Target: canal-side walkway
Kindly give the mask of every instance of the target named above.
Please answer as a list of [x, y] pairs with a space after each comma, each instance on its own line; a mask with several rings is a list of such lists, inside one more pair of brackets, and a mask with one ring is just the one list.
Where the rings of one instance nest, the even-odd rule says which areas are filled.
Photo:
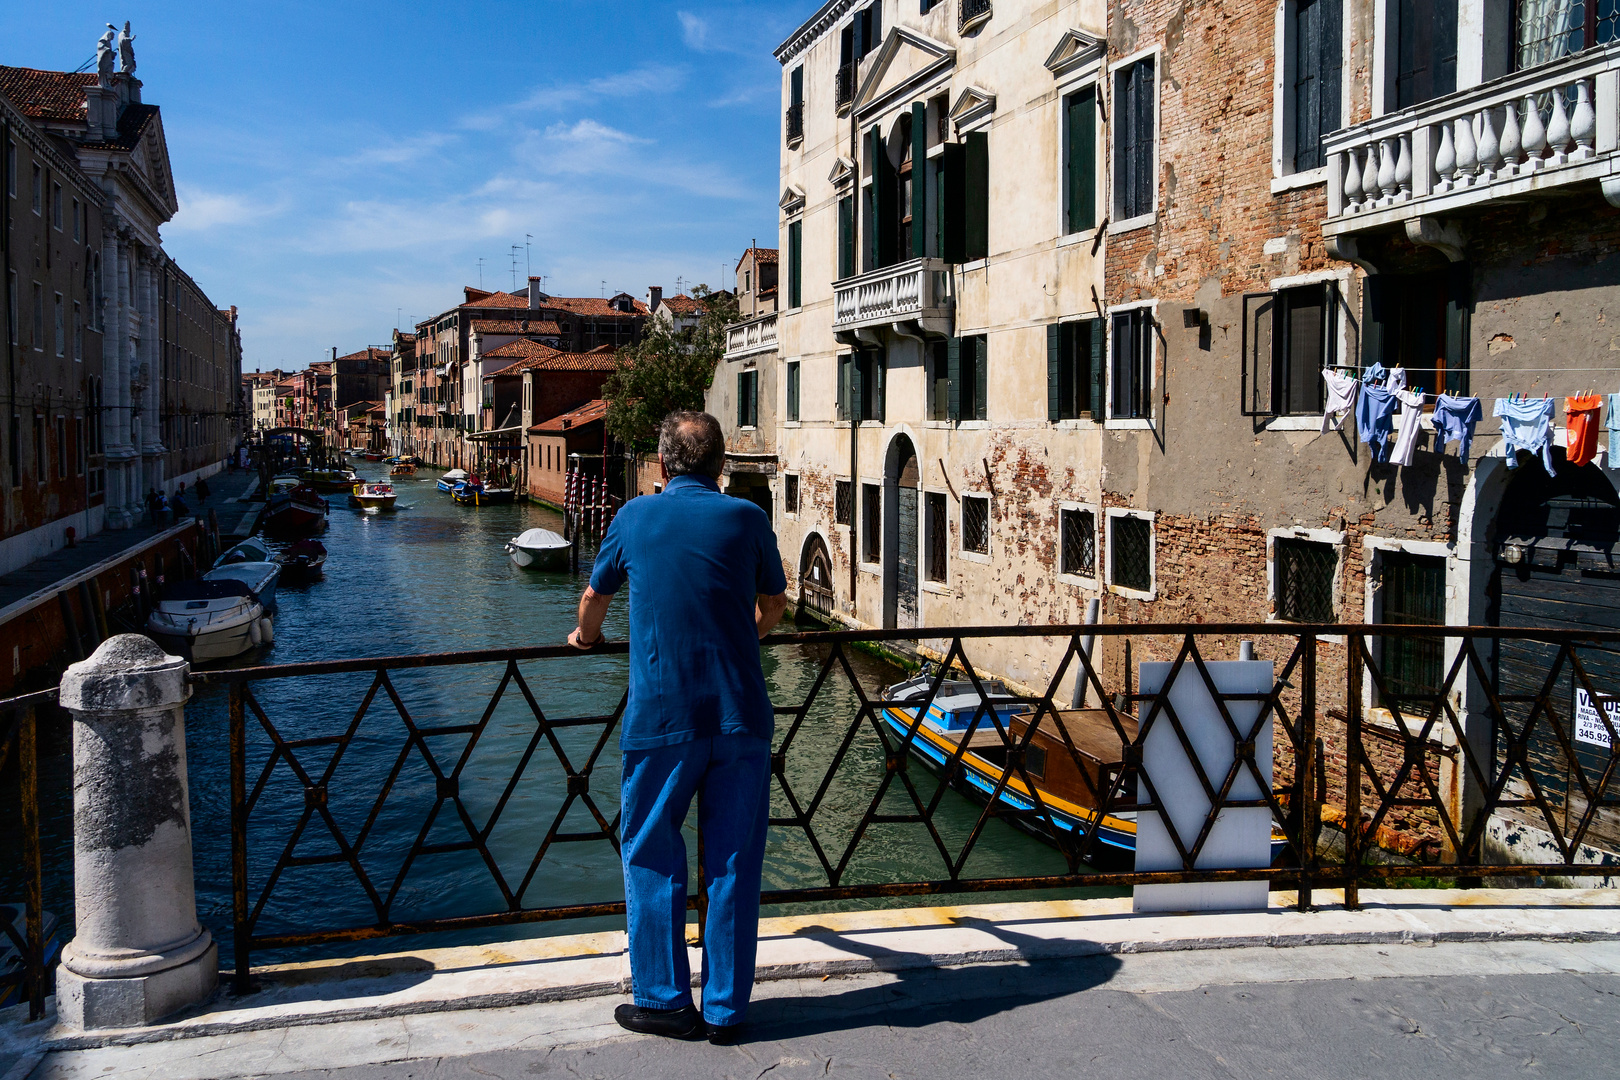
[[[622, 933], [537, 939], [261, 969], [261, 992], [240, 1000], [224, 995], [175, 1022], [130, 1032], [65, 1033], [43, 1023], [9, 1029], [11, 1056], [25, 1055], [6, 1080], [105, 1077], [173, 1078], [327, 1075], [348, 1077], [586, 1075], [831, 1075], [914, 1076], [1027, 1076], [1102, 1070], [1096, 1075], [1415, 1075], [1477, 1055], [1471, 1076], [1506, 1074], [1536, 1060], [1562, 1075], [1581, 1075], [1581, 1055], [1620, 1034], [1620, 895], [1607, 890], [1364, 891], [1362, 911], [1345, 911], [1334, 893], [1319, 893], [1320, 909], [1300, 914], [1277, 892], [1267, 913], [1134, 915], [1127, 899], [880, 910], [777, 918], [762, 924], [758, 994], [747, 1041], [741, 1048], [671, 1047], [624, 1035], [610, 1021], [629, 981]], [[1310, 1067], [1312, 1043], [1347, 1067]], [[1367, 1068], [1348, 1069], [1364, 1040]]]

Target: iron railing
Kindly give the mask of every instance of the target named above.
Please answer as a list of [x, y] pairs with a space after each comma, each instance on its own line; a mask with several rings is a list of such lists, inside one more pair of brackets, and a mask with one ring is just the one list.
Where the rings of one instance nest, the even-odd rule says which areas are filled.
[[964, 32], [977, 23], [988, 19], [992, 12], [992, 0], [960, 0], [959, 23], [959, 32]]
[[837, 107], [841, 108], [852, 103], [856, 90], [856, 82], [858, 66], [852, 62], [840, 66], [836, 71], [835, 82], [835, 103]]
[[[766, 649], [814, 655], [801, 700], [778, 703], [772, 845], [802, 844], [819, 885], [765, 890], [764, 904], [1055, 888], [1269, 880], [1274, 888], [1297, 888], [1301, 910], [1311, 907], [1313, 888], [1342, 887], [1353, 909], [1362, 884], [1416, 877], [1593, 876], [1587, 843], [1616, 832], [1619, 704], [1620, 634], [1482, 628], [1263, 624], [1021, 626], [798, 633], [769, 637]], [[624, 902], [533, 903], [536, 874], [568, 844], [618, 845], [618, 820], [599, 777], [625, 703], [588, 715], [554, 716], [536, 694], [563, 685], [558, 667], [628, 652], [621, 642], [584, 654], [561, 646], [352, 660], [196, 673], [193, 682], [228, 687], [232, 879], [236, 988], [248, 990], [252, 952], [623, 913]], [[1136, 692], [1132, 655], [1171, 662], [1166, 688], [1187, 671], [1206, 687], [1233, 741], [1233, 762], [1222, 775], [1193, 766], [1208, 809], [1197, 830], [1180, 832], [1161, 814], [1181, 868], [1151, 872], [1124, 870], [1104, 831], [1162, 805], [1143, 747], [1154, 727], [1167, 725], [1194, 760], [1188, 733], [1168, 694]], [[260, 920], [287, 874], [317, 867], [364, 893], [368, 916], [326, 926], [320, 911], [300, 911], [294, 928], [266, 931]], [[458, 851], [483, 867], [490, 897], [448, 914], [416, 917], [402, 910], [401, 889], [414, 866]], [[1207, 869], [1199, 860], [1221, 811], [1268, 808], [1279, 855], [1269, 868]], [[1046, 839], [1064, 864], [1058, 873], [973, 876], [967, 864], [996, 818]], [[887, 700], [856, 676], [855, 649], [918, 649], [934, 662], [924, 699]], [[408, 707], [413, 690], [480, 664], [498, 671], [491, 695], [465, 720]], [[261, 699], [283, 681], [364, 675], [359, 701], [272, 719]], [[924, 762], [921, 718], [948, 676], [980, 703], [954, 748]], [[1493, 861], [1484, 834], [1493, 815], [1506, 812], [1530, 819], [1552, 836], [1557, 861], [1533, 864]], [[1438, 686], [1396, 689], [1384, 675], [1384, 644], [1414, 637], [1441, 642], [1447, 663]], [[516, 860], [490, 837], [514, 802], [542, 792], [557, 806], [548, 828]], [[1208, 663], [1236, 655], [1242, 638], [1274, 664], [1274, 685], [1264, 694], [1220, 693]], [[1036, 692], [1000, 696], [980, 667], [1046, 650], [1046, 675]], [[431, 774], [390, 853], [380, 821], [408, 761]], [[933, 873], [885, 874], [891, 828], [921, 828]], [[1395, 818], [1440, 840], [1403, 860], [1375, 859], [1379, 838]], [[468, 764], [501, 708], [510, 750], [495, 763]], [[1042, 778], [1066, 758], [1080, 780], [1063, 809]], [[946, 829], [941, 807], [965, 805], [953, 791], [977, 792], [971, 827]], [[345, 768], [345, 756], [361, 741], [393, 763], [389, 770]], [[1578, 746], [1574, 700], [1581, 690], [1597, 710]], [[1274, 740], [1271, 780], [1258, 753], [1269, 731]], [[1338, 843], [1324, 843], [1324, 821], [1337, 824]], [[701, 886], [689, 905], [705, 910]], [[576, 809], [589, 824], [566, 825]]]
[[802, 139], [804, 131], [804, 108], [802, 103], [796, 103], [785, 109], [785, 117], [786, 139], [790, 144]]
[[42, 707], [54, 709], [58, 690], [52, 689], [0, 700], [0, 772], [4, 772], [14, 759], [17, 768], [18, 812], [12, 836], [19, 840], [23, 888], [24, 928], [19, 932], [12, 918], [0, 919], [0, 931], [20, 962], [0, 969], [0, 995], [8, 996], [14, 988], [28, 1004], [30, 1021], [42, 1018], [50, 968], [46, 961], [47, 940], [44, 909], [41, 849], [38, 732], [38, 712]]

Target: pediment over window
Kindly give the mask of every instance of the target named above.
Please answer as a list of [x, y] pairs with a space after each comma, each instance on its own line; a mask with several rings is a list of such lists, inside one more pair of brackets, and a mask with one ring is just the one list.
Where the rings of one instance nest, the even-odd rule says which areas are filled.
[[803, 209], [806, 199], [804, 191], [794, 185], [790, 185], [784, 189], [779, 204], [780, 209], [786, 214], [791, 215], [797, 213]]
[[959, 134], [963, 132], [985, 126], [995, 111], [996, 97], [993, 93], [978, 86], [969, 86], [961, 94], [950, 110], [949, 119]]
[[1061, 77], [1087, 65], [1102, 60], [1107, 45], [1104, 40], [1082, 30], [1072, 28], [1065, 31], [1057, 45], [1043, 64], [1057, 77]]
[[836, 160], [828, 178], [830, 183], [835, 187], [841, 187], [851, 182], [855, 176], [855, 167], [854, 162], [847, 158], [840, 156]]
[[855, 96], [854, 109], [857, 115], [882, 112], [899, 104], [908, 104], [924, 93], [954, 68], [956, 52], [950, 46], [905, 27], [894, 27], [880, 48]]

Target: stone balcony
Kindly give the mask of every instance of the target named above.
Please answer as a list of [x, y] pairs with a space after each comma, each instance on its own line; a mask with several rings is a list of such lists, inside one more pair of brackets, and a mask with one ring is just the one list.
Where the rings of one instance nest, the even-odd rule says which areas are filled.
[[729, 361], [741, 359], [774, 350], [777, 345], [777, 316], [774, 312], [726, 327], [727, 340], [724, 358]]
[[1534, 198], [1541, 193], [1581, 184], [1597, 185], [1610, 202], [1620, 206], [1620, 48], [1619, 44], [1589, 50], [1333, 133], [1323, 141], [1328, 157], [1328, 215], [1323, 236], [1341, 243], [1359, 233], [1403, 226], [1414, 241], [1433, 245], [1460, 259], [1463, 234], [1444, 220], [1460, 212]]
[[951, 336], [953, 329], [953, 301], [949, 264], [939, 259], [920, 258], [835, 282], [834, 332], [840, 342], [880, 344], [883, 328], [904, 336], [920, 338]]

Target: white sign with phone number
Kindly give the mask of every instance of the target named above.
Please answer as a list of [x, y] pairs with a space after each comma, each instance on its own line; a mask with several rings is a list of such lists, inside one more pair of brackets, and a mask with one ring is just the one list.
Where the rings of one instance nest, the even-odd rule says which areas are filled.
[[[1584, 688], [1576, 687], [1574, 700], [1575, 736], [1577, 740], [1607, 748], [1611, 746], [1610, 732], [1604, 725], [1590, 695]], [[1620, 699], [1604, 698], [1609, 721], [1616, 731], [1620, 733]]]

